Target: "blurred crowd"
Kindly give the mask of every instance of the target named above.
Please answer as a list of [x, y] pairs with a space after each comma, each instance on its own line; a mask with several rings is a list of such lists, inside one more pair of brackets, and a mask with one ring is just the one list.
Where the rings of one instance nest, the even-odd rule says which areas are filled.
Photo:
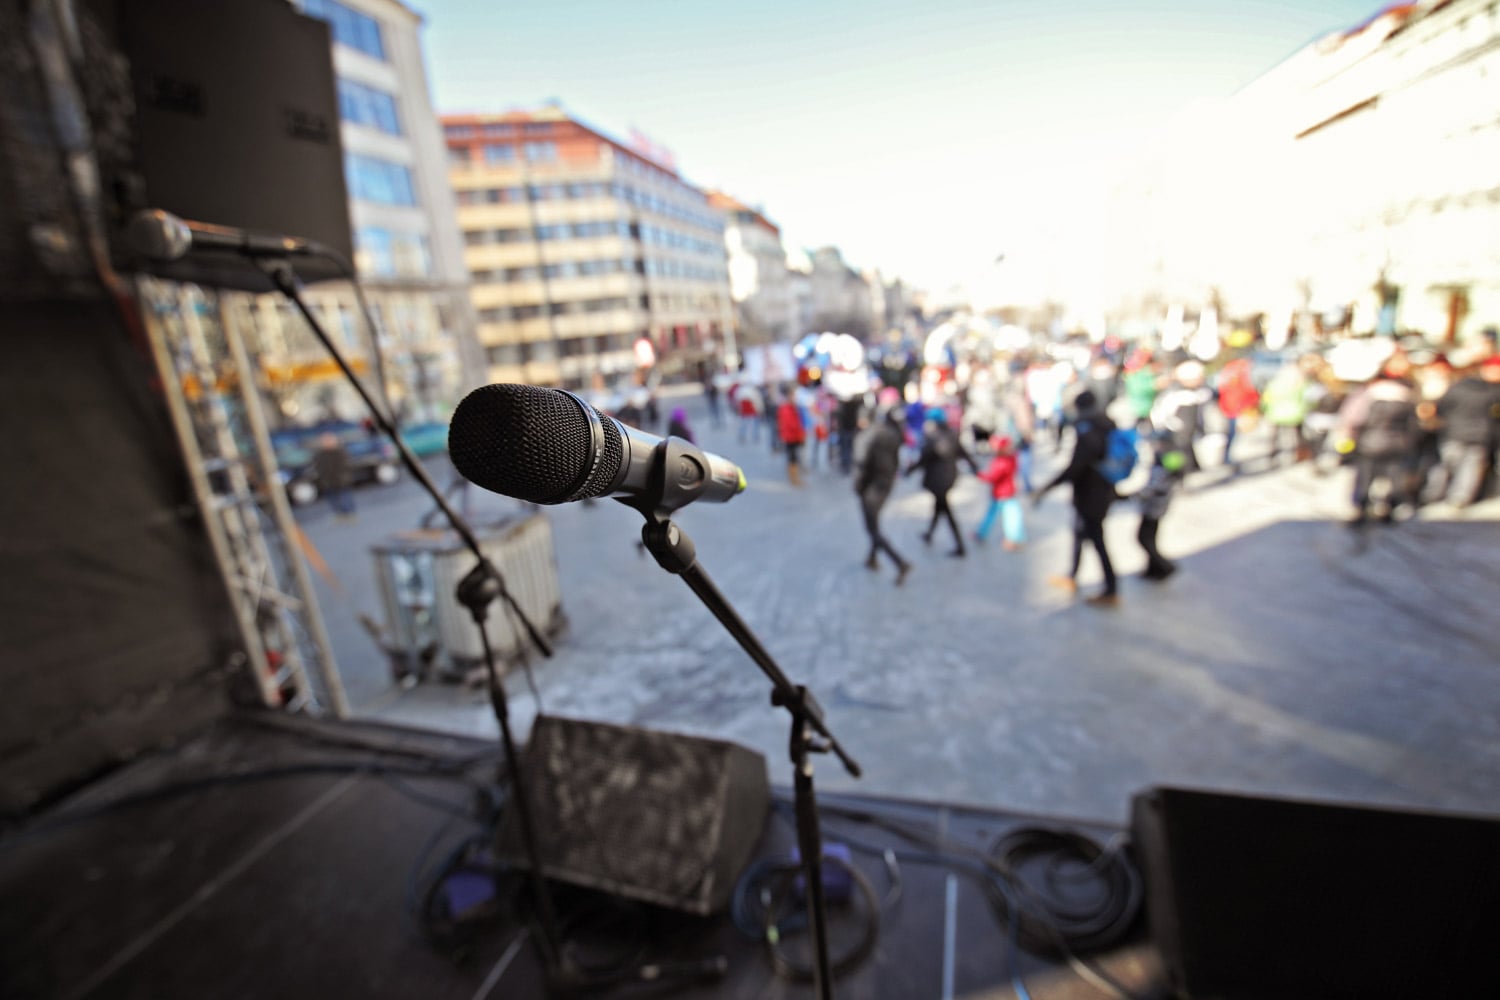
[[[1118, 587], [1102, 525], [1121, 499], [1131, 499], [1140, 519], [1136, 537], [1147, 558], [1145, 578], [1164, 581], [1177, 567], [1160, 552], [1161, 525], [1176, 491], [1193, 488], [1195, 474], [1233, 475], [1307, 462], [1322, 476], [1352, 465], [1351, 524], [1403, 519], [1432, 504], [1460, 510], [1495, 492], [1496, 447], [1500, 440], [1500, 353], [1489, 331], [1458, 360], [1420, 344], [1366, 344], [1363, 371], [1351, 373], [1328, 348], [1228, 351], [1209, 362], [1147, 344], [1073, 342], [920, 364], [914, 352], [872, 352], [851, 393], [848, 378], [834, 384], [813, 362], [803, 363], [793, 378], [751, 380], [745, 371], [703, 379], [708, 419], [719, 427], [731, 425], [740, 445], [763, 444], [784, 458], [789, 485], [801, 488], [808, 470], [824, 469], [850, 478], [869, 540], [866, 563], [872, 571], [889, 561], [902, 584], [912, 564], [881, 531], [879, 515], [898, 479], [912, 475], [932, 498], [931, 520], [921, 539], [930, 546], [944, 533], [957, 559], [998, 531], [1002, 547], [1013, 551], [1026, 543], [1024, 498], [1039, 504], [1055, 487], [1069, 486], [1074, 516], [1073, 560], [1053, 583], [1073, 593], [1083, 554], [1093, 550], [1106, 583], [1089, 601], [1106, 606], [1118, 602]], [[972, 533], [961, 528], [948, 497], [965, 469], [983, 481], [991, 502]], [[659, 427], [654, 401], [642, 392], [617, 406], [614, 414], [627, 423]], [[1036, 457], [1054, 451], [1067, 462], [1045, 483], [1036, 480]], [[666, 433], [693, 439], [686, 413], [680, 406], [668, 417]], [[1249, 450], [1244, 435], [1259, 428], [1260, 444]]]

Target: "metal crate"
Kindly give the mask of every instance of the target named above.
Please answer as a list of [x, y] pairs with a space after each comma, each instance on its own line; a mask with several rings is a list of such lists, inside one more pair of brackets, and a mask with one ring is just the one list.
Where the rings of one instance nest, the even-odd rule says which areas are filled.
[[[372, 547], [385, 618], [387, 644], [396, 661], [398, 675], [423, 674], [427, 663], [460, 675], [484, 661], [480, 634], [468, 610], [456, 601], [456, 587], [477, 562], [453, 531], [421, 531], [399, 533], [391, 541]], [[526, 616], [546, 635], [555, 635], [565, 626], [550, 521], [540, 513], [475, 529], [482, 549], [501, 574]], [[504, 668], [517, 660], [525, 640], [524, 629], [504, 601], [495, 601], [485, 624], [499, 664]]]

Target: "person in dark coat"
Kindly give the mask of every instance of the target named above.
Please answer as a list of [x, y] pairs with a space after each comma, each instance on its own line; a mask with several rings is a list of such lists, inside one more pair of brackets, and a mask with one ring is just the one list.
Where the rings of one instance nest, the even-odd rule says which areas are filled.
[[1491, 457], [1500, 434], [1500, 357], [1489, 357], [1482, 363], [1478, 373], [1454, 383], [1436, 403], [1436, 413], [1442, 423], [1441, 440], [1441, 459], [1442, 493], [1453, 506], [1466, 507], [1476, 501], [1486, 478]]
[[879, 522], [880, 513], [892, 490], [900, 470], [900, 453], [904, 440], [902, 407], [898, 405], [889, 408], [869, 431], [862, 460], [859, 464], [854, 485], [859, 499], [865, 527], [870, 540], [870, 550], [865, 564], [872, 572], [879, 569], [878, 555], [883, 552], [897, 567], [896, 585], [901, 586], [912, 568], [910, 562], [901, 556], [881, 532]]
[[1067, 577], [1054, 577], [1051, 583], [1075, 594], [1084, 542], [1089, 542], [1098, 555], [1105, 581], [1104, 590], [1088, 599], [1090, 604], [1112, 607], [1118, 603], [1117, 579], [1105, 544], [1104, 522], [1111, 505], [1118, 497], [1115, 487], [1099, 470], [1098, 465], [1108, 455], [1109, 437], [1115, 426], [1101, 410], [1094, 395], [1087, 390], [1079, 394], [1075, 402], [1078, 418], [1075, 426], [1076, 440], [1068, 466], [1035, 494], [1034, 504], [1039, 504], [1046, 493], [1065, 482], [1072, 485], [1074, 512], [1072, 565]]
[[928, 409], [920, 455], [905, 471], [908, 476], [920, 468], [923, 472], [922, 486], [934, 496], [934, 508], [931, 522], [923, 537], [924, 543], [931, 544], [940, 519], [945, 517], [953, 535], [956, 547], [948, 554], [961, 558], [966, 555], [963, 536], [948, 502], [948, 494], [957, 481], [959, 459], [965, 461], [976, 475], [981, 471], [972, 456], [963, 446], [956, 432], [949, 426], [946, 413], [941, 408]]
[[1391, 522], [1397, 508], [1407, 501], [1408, 471], [1414, 455], [1418, 432], [1417, 393], [1410, 379], [1411, 366], [1403, 354], [1397, 354], [1390, 359], [1379, 377], [1347, 400], [1339, 415], [1340, 429], [1337, 433], [1345, 450], [1352, 450], [1355, 458], [1356, 474], [1352, 499], [1356, 512], [1351, 524], [1362, 525], [1368, 520], [1373, 487], [1377, 481], [1386, 481], [1389, 493], [1382, 521]]
[[327, 498], [337, 517], [342, 520], [353, 519], [355, 506], [351, 490], [352, 482], [352, 471], [347, 450], [336, 434], [328, 432], [319, 437], [317, 450], [312, 457], [313, 472], [320, 492]]

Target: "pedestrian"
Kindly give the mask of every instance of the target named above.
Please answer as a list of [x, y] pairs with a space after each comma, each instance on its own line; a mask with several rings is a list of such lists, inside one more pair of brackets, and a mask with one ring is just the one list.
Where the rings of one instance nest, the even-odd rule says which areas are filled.
[[764, 405], [762, 416], [767, 426], [770, 449], [773, 454], [780, 453], [783, 447], [783, 443], [778, 424], [779, 407], [786, 394], [768, 381], [762, 388], [762, 396], [764, 400]]
[[1024, 518], [1017, 492], [1017, 478], [1019, 467], [1017, 450], [1011, 438], [1005, 435], [994, 435], [989, 442], [993, 455], [987, 468], [978, 475], [991, 486], [991, 500], [985, 516], [975, 535], [976, 541], [985, 542], [998, 516], [1002, 526], [1003, 546], [1007, 551], [1015, 551], [1026, 542]]
[[1495, 447], [1500, 438], [1500, 356], [1490, 355], [1480, 365], [1477, 372], [1454, 383], [1436, 404], [1436, 412], [1442, 423], [1440, 488], [1435, 489], [1436, 499], [1445, 499], [1456, 507], [1466, 507], [1478, 500], [1487, 476]]
[[1016, 443], [1019, 478], [1022, 490], [1028, 495], [1034, 492], [1032, 473], [1034, 454], [1035, 415], [1021, 378], [1019, 373], [1013, 375], [1004, 395], [1004, 422], [1008, 424], [1009, 434]]
[[351, 489], [352, 483], [352, 471], [347, 450], [335, 432], [325, 432], [318, 438], [318, 447], [313, 456], [312, 462], [314, 475], [319, 491], [326, 497], [338, 520], [348, 521], [354, 518], [356, 508]]
[[1136, 539], [1147, 555], [1147, 566], [1142, 575], [1145, 579], [1160, 582], [1165, 580], [1177, 570], [1176, 565], [1160, 554], [1158, 536], [1160, 523], [1168, 509], [1173, 494], [1180, 481], [1185, 460], [1181, 452], [1174, 450], [1169, 436], [1164, 435], [1153, 439], [1153, 462], [1146, 482], [1135, 495], [1140, 511], [1140, 521]]
[[896, 565], [896, 585], [901, 586], [911, 570], [911, 563], [901, 556], [881, 532], [879, 521], [880, 514], [893, 488], [900, 469], [900, 454], [904, 439], [902, 423], [904, 408], [898, 403], [887, 408], [860, 442], [863, 452], [854, 478], [855, 491], [859, 498], [865, 529], [869, 537], [870, 547], [865, 566], [875, 572], [879, 567], [878, 555], [883, 552]]
[[739, 444], [745, 444], [748, 437], [751, 443], [758, 443], [761, 426], [761, 394], [755, 386], [748, 384], [742, 384], [737, 388], [736, 402], [739, 418], [737, 436]]
[[703, 391], [711, 423], [715, 429], [722, 427], [722, 418], [720, 406], [720, 388], [717, 375], [712, 374], [710, 370], [704, 366]]
[[806, 430], [800, 411], [790, 393], [786, 393], [777, 411], [777, 426], [779, 439], [786, 452], [789, 483], [795, 487], [802, 486], [800, 459], [801, 448], [806, 439]]
[[839, 401], [835, 410], [839, 466], [841, 475], [850, 475], [853, 468], [854, 441], [858, 433], [864, 406], [864, 397], [856, 395]]
[[934, 497], [934, 509], [929, 527], [922, 537], [925, 544], [931, 544], [940, 519], [946, 519], [954, 539], [955, 547], [949, 554], [962, 559], [966, 554], [962, 533], [949, 504], [948, 495], [957, 480], [959, 459], [965, 461], [975, 473], [979, 472], [978, 466], [948, 422], [947, 413], [942, 408], [934, 407], [928, 410], [923, 430], [923, 441], [918, 458], [906, 470], [907, 476], [921, 468], [923, 472], [922, 486]]
[[1170, 434], [1174, 448], [1182, 452], [1185, 460], [1184, 472], [1198, 472], [1202, 467], [1195, 450], [1195, 444], [1202, 431], [1202, 414], [1204, 406], [1213, 399], [1213, 393], [1205, 385], [1205, 367], [1198, 361], [1186, 361], [1176, 367], [1172, 384], [1158, 396], [1154, 403], [1151, 416], [1153, 428]]
[[1074, 512], [1072, 562], [1068, 576], [1051, 578], [1050, 583], [1072, 593], [1077, 593], [1077, 580], [1084, 542], [1089, 542], [1097, 553], [1104, 577], [1104, 590], [1088, 599], [1088, 603], [1098, 606], [1114, 606], [1118, 604], [1117, 579], [1105, 544], [1104, 523], [1111, 505], [1118, 496], [1114, 486], [1098, 468], [1109, 453], [1109, 440], [1115, 426], [1100, 409], [1091, 393], [1085, 391], [1075, 401], [1078, 416], [1073, 453], [1067, 466], [1035, 495], [1033, 503], [1037, 506], [1049, 491], [1065, 482], [1071, 484]]
[[1149, 429], [1151, 413], [1161, 380], [1162, 367], [1160, 361], [1153, 358], [1149, 352], [1143, 350], [1137, 352], [1127, 360], [1122, 383], [1125, 398], [1138, 430], [1143, 432]]
[[1261, 400], [1265, 418], [1272, 429], [1271, 463], [1276, 465], [1284, 451], [1291, 451], [1294, 461], [1302, 461], [1311, 456], [1305, 424], [1314, 402], [1313, 382], [1310, 376], [1313, 362], [1298, 361], [1285, 363], [1267, 384]]
[[696, 443], [694, 435], [691, 428], [684, 407], [678, 406], [671, 411], [667, 429], [667, 435], [681, 438], [691, 443]]
[[1218, 406], [1226, 421], [1225, 442], [1221, 464], [1237, 472], [1240, 466], [1232, 460], [1232, 449], [1240, 422], [1253, 419], [1258, 413], [1260, 396], [1252, 381], [1249, 360], [1241, 358], [1230, 361], [1221, 369], [1218, 380]]
[[1349, 397], [1339, 414], [1339, 426], [1335, 433], [1341, 450], [1353, 453], [1356, 471], [1352, 500], [1356, 512], [1350, 524], [1358, 527], [1368, 521], [1374, 485], [1386, 483], [1387, 497], [1381, 520], [1388, 523], [1394, 520], [1396, 510], [1408, 500], [1407, 488], [1418, 428], [1416, 391], [1410, 379], [1410, 362], [1399, 352], [1387, 361], [1380, 375], [1367, 386]]

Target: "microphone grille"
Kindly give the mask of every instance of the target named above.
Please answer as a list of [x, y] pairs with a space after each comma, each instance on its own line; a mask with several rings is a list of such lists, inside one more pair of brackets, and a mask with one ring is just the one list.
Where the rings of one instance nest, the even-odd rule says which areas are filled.
[[593, 438], [589, 419], [572, 396], [558, 390], [519, 384], [495, 384], [473, 390], [456, 408], [449, 428], [449, 457], [462, 476], [485, 489], [533, 503], [556, 504], [603, 494], [624, 459], [620, 433], [612, 421], [604, 419], [605, 450], [599, 462], [593, 462]]

